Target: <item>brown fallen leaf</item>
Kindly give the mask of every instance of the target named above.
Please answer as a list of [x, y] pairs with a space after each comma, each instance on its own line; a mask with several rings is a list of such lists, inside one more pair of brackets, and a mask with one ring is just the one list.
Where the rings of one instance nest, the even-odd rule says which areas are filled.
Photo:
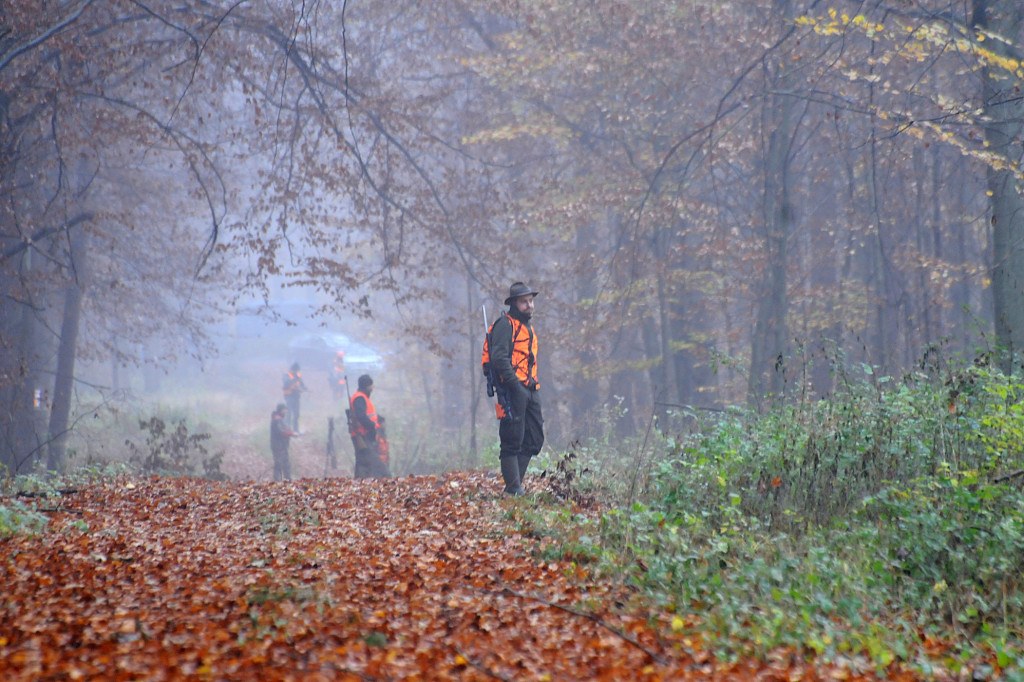
[[[379, 481], [308, 479], [278, 484], [151, 477], [85, 487], [76, 492], [77, 517], [56, 515], [46, 536], [14, 538], [1, 542], [0, 679], [13, 682], [43, 679], [254, 680], [584, 680], [813, 679], [859, 679], [850, 670], [814, 666], [788, 658], [722, 664], [665, 614], [631, 613], [622, 605], [635, 604], [620, 585], [604, 584], [570, 561], [536, 562], [532, 542], [508, 527], [494, 476], [467, 472]], [[696, 623], [698, 614], [674, 614], [680, 623]]]

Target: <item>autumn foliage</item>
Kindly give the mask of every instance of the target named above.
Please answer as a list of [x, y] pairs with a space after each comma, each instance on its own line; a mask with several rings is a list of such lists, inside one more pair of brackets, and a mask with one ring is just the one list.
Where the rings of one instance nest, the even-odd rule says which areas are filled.
[[0, 617], [0, 678], [7, 680], [72, 679], [136, 680], [203, 679], [397, 680], [401, 679], [516, 680], [808, 679], [857, 677], [843, 668], [818, 669], [788, 651], [761, 661], [720, 664], [705, 651], [683, 622], [700, 615], [654, 616], [637, 607], [626, 587], [594, 581], [583, 568], [569, 561], [541, 561], [530, 551], [533, 541], [507, 522], [519, 506], [536, 503], [499, 497], [496, 478], [480, 472], [376, 481], [326, 479], [276, 483], [230, 483], [181, 478], [114, 478], [41, 503], [52, 520], [46, 533], [2, 541], [3, 608]]

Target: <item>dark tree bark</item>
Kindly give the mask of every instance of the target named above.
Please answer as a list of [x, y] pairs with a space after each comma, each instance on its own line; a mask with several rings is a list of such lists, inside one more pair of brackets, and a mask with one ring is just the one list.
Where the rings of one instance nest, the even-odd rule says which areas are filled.
[[85, 288], [87, 249], [85, 232], [77, 229], [71, 236], [70, 276], [66, 294], [58, 350], [54, 391], [49, 424], [49, 442], [47, 464], [48, 470], [57, 472], [65, 468], [66, 448], [74, 378], [76, 350], [83, 295]]
[[[787, 324], [788, 304], [787, 281], [789, 241], [793, 223], [793, 209], [791, 191], [791, 149], [796, 127], [794, 117], [795, 100], [789, 93], [793, 78], [783, 63], [770, 77], [772, 91], [777, 93], [765, 97], [764, 131], [768, 138], [764, 161], [763, 238], [765, 257], [763, 294], [757, 304], [751, 347], [751, 358], [747, 393], [748, 403], [759, 406], [766, 397], [782, 400], [785, 386], [785, 367], [788, 350], [788, 331]], [[793, 9], [790, 0], [776, 0], [773, 13], [780, 18], [783, 29], [791, 23]]]
[[[597, 332], [584, 334], [579, 340], [580, 344], [578, 369], [573, 373], [572, 399], [568, 401], [572, 415], [571, 436], [574, 440], [594, 438], [600, 435], [596, 419], [600, 406], [601, 394], [595, 368], [600, 365], [596, 348], [599, 338]], [[578, 267], [573, 270], [574, 287], [573, 302], [578, 311], [592, 310], [599, 290], [596, 280], [597, 270], [592, 267]], [[575, 243], [579, 253], [588, 253], [593, 249], [599, 238], [598, 230], [593, 223], [587, 223], [578, 230]], [[584, 318], [582, 312], [577, 314], [575, 325], [578, 330], [591, 329], [593, 322]]]
[[[987, 182], [991, 197], [990, 210], [993, 269], [992, 283], [996, 334], [999, 345], [1004, 352], [1002, 363], [1005, 372], [1021, 368], [1020, 354], [1024, 351], [1024, 201], [1024, 193], [1017, 170], [1024, 156], [1024, 104], [1012, 81], [995, 69], [987, 69], [983, 74], [982, 96], [985, 115], [985, 135], [991, 151], [1005, 158], [1008, 163], [1002, 167], [987, 167]], [[1024, 6], [1017, 0], [974, 0], [973, 19], [976, 27], [1002, 36], [1010, 41], [990, 40], [985, 42], [986, 48], [1006, 57], [1021, 60], [1019, 41], [1024, 23]]]

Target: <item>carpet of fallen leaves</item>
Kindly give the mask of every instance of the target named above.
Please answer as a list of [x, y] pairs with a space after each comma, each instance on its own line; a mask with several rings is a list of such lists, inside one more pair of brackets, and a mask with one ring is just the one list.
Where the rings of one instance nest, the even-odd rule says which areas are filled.
[[276, 483], [160, 478], [113, 478], [46, 501], [52, 522], [46, 535], [0, 540], [0, 680], [100, 679], [105, 680], [517, 680], [860, 679], [842, 667], [815, 667], [798, 657], [782, 653], [768, 660], [721, 664], [668, 621], [627, 609], [625, 588], [596, 581], [570, 562], [544, 562], [531, 555], [532, 542], [509, 527], [507, 506], [529, 502], [500, 497], [497, 477], [480, 472], [372, 481], [330, 478]]

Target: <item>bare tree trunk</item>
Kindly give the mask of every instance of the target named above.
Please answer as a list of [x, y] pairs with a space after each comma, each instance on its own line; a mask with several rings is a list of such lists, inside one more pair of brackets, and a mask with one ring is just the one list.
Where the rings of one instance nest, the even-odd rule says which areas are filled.
[[677, 378], [675, 368], [675, 352], [672, 345], [676, 338], [675, 327], [672, 320], [672, 301], [674, 289], [666, 281], [666, 268], [665, 257], [670, 251], [671, 232], [666, 228], [658, 228], [654, 234], [652, 261], [655, 265], [655, 274], [657, 286], [658, 315], [660, 370], [659, 384], [663, 389], [661, 404], [655, 404], [655, 412], [659, 417], [661, 428], [666, 429], [670, 426], [667, 419], [668, 406], [679, 403]]
[[39, 299], [27, 300], [18, 280], [32, 275], [32, 249], [26, 249], [22, 255], [18, 275], [8, 275], [0, 287], [5, 293], [0, 305], [0, 461], [7, 474], [14, 475], [31, 471], [35, 466], [45, 445], [45, 410], [49, 397], [42, 387], [42, 366], [48, 345], [42, 337], [41, 307]]
[[473, 281], [467, 276], [466, 285], [466, 301], [469, 314], [468, 347], [468, 370], [470, 379], [467, 383], [470, 391], [468, 399], [470, 418], [469, 459], [468, 464], [470, 468], [475, 468], [479, 461], [479, 455], [477, 439], [478, 423], [478, 417], [480, 413], [481, 396], [481, 374], [482, 340], [490, 322], [487, 318], [482, 306], [478, 315], [475, 309], [473, 298]]
[[[985, 116], [985, 136], [991, 151], [1004, 157], [1008, 163], [1001, 169], [989, 167], [987, 177], [991, 208], [994, 312], [997, 341], [1004, 352], [1002, 366], [1007, 373], [1022, 366], [1017, 356], [1024, 350], [1024, 307], [1021, 303], [1024, 292], [1024, 201], [1021, 184], [1013, 168], [1019, 168], [1023, 156], [1022, 141], [1024, 134], [1024, 104], [1013, 88], [1014, 84], [996, 69], [986, 69], [983, 73], [982, 97]], [[973, 21], [978, 28], [990, 31], [1009, 41], [995, 40], [986, 41], [987, 48], [1003, 56], [1020, 60], [1019, 40], [1024, 22], [1024, 8], [1018, 0], [975, 0], [973, 6]]]
[[[970, 310], [972, 298], [971, 292], [972, 288], [966, 275], [962, 273], [952, 292], [954, 310], [943, 327], [958, 330], [957, 339], [961, 348], [967, 349], [971, 347], [973, 336], [974, 316], [984, 310], [991, 315], [990, 291], [983, 293], [985, 303], [978, 304], [976, 313]], [[970, 259], [968, 245], [969, 240], [965, 229], [957, 229], [953, 231], [951, 253], [947, 256], [955, 265], [964, 266]], [[960, 173], [968, 164], [968, 160], [962, 157], [955, 161], [952, 168], [943, 175], [947, 177]], [[965, 207], [973, 198], [964, 182], [958, 195], [959, 205]], [[937, 202], [935, 218], [937, 232], [942, 232], [939, 219], [942, 214]], [[942, 183], [937, 172], [935, 182], [936, 187]], [[943, 258], [943, 252], [939, 250], [938, 255]], [[960, 267], [960, 272], [964, 273], [966, 268]], [[977, 262], [985, 260], [983, 255]]]
[[[599, 360], [595, 347], [595, 334], [585, 332], [580, 339], [579, 360], [579, 370], [574, 374], [572, 397], [568, 404], [572, 415], [572, 439], [586, 439], [599, 437], [600, 430], [597, 420], [601, 399], [600, 385], [596, 376], [595, 367]], [[592, 328], [593, 322], [584, 315], [584, 307], [593, 307], [598, 291], [596, 282], [597, 270], [593, 266], [575, 267], [574, 274], [575, 288], [574, 301], [577, 312], [576, 330], [583, 332]], [[599, 237], [597, 228], [593, 223], [581, 226], [576, 235], [576, 247], [579, 254], [591, 253]]]
[[[706, 319], [711, 316], [698, 313], [708, 304], [706, 300], [687, 283], [686, 288], [679, 287], [670, 308], [670, 322], [673, 333], [672, 337], [677, 344], [681, 341], [685, 342], [684, 348], [676, 348], [674, 355], [675, 363], [676, 394], [681, 405], [699, 405], [707, 401], [700, 392], [714, 383], [710, 371], [705, 344], [699, 340], [712, 333], [712, 329]], [[674, 266], [690, 272], [708, 267], [690, 259], [683, 263]], [[684, 324], [691, 325], [684, 328]]]
[[[796, 125], [794, 120], [795, 102], [792, 94], [796, 76], [787, 67], [785, 55], [768, 61], [778, 64], [765, 86], [773, 93], [766, 96], [763, 129], [768, 138], [768, 147], [765, 154], [763, 207], [765, 263], [763, 295], [758, 302], [752, 339], [750, 372], [748, 376], [747, 403], [760, 406], [766, 396], [778, 401], [784, 399], [786, 357], [789, 351], [787, 274], [789, 262], [788, 252], [794, 217], [791, 193], [791, 154]], [[786, 31], [792, 26], [793, 8], [791, 0], [774, 0], [773, 15], [778, 18], [779, 32]]]
[[66, 294], [59, 342], [53, 400], [50, 416], [47, 468], [51, 471], [61, 471], [65, 466], [66, 447], [74, 378], [76, 350], [82, 300], [85, 288], [87, 251], [86, 236], [82, 228], [73, 232], [70, 242], [71, 246], [70, 263], [71, 275]]
[[[758, 303], [752, 339], [751, 363], [748, 384], [748, 403], [758, 406], [767, 395], [775, 399], [783, 399], [785, 380], [784, 372], [788, 333], [787, 324], [788, 300], [787, 293], [788, 245], [793, 219], [793, 212], [790, 195], [790, 152], [794, 131], [792, 98], [784, 94], [770, 97], [766, 114], [769, 141], [764, 170], [765, 177], [763, 198], [765, 265], [763, 295]], [[777, 80], [784, 83], [786, 74], [780, 74]], [[784, 84], [777, 88], [783, 91], [788, 89]], [[785, 7], [788, 16], [788, 2], [782, 2]]]
[[877, 187], [877, 150], [876, 127], [872, 121], [869, 155], [865, 165], [865, 176], [864, 181], [868, 199], [869, 223], [872, 229], [870, 275], [874, 284], [874, 303], [875, 321], [871, 355], [874, 362], [883, 367], [888, 366], [888, 353], [892, 350], [887, 323], [890, 297], [889, 293], [888, 266], [885, 245], [882, 235], [882, 228]]
[[[916, 205], [914, 220], [917, 249], [920, 254], [929, 252], [938, 254], [940, 243], [931, 244], [931, 240], [936, 234], [931, 225], [927, 208], [929, 201], [926, 191], [926, 178], [931, 174], [922, 150], [915, 150], [913, 157], [915, 175], [919, 180], [915, 197]], [[933, 309], [931, 292], [927, 272], [924, 268], [919, 268], [917, 278], [917, 295], [914, 300], [918, 302], [919, 313], [915, 316], [921, 320], [917, 326], [920, 335], [909, 344], [919, 349], [937, 339], [937, 327], [932, 318]], [[932, 165], [937, 166], [940, 162], [938, 156], [932, 156]], [[935, 187], [928, 188], [934, 193]]]

